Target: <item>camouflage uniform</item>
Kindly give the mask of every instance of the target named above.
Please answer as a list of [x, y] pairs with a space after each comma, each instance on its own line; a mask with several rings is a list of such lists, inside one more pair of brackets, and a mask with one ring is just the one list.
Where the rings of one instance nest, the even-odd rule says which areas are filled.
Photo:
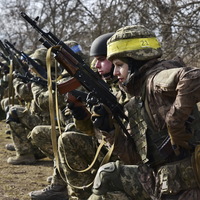
[[[17, 105], [9, 106], [9, 109], [7, 113], [7, 121], [12, 131], [12, 137], [16, 151], [16, 157], [12, 157], [8, 159], [8, 163], [15, 164], [21, 164], [21, 162], [17, 160], [20, 156], [26, 158], [25, 161], [23, 159], [22, 163], [29, 164], [35, 162], [35, 158], [40, 158], [45, 156], [38, 150], [37, 146], [33, 145], [29, 137], [28, 136], [30, 132], [35, 126], [45, 124], [50, 124], [49, 109], [49, 94], [46, 86], [40, 85], [36, 83], [30, 83], [32, 82], [26, 83], [22, 82], [19, 78], [15, 78], [13, 81], [15, 91], [15, 95], [26, 102], [26, 106]], [[33, 53], [33, 59], [36, 59], [42, 63], [41, 67], [45, 66], [46, 62], [40, 56], [44, 56], [47, 50], [45, 49], [38, 49], [34, 55]], [[62, 105], [63, 100], [60, 96], [60, 105]]]
[[[40, 148], [42, 152], [46, 155], [51, 159], [54, 157], [53, 152], [51, 138], [51, 133], [50, 135], [51, 129], [51, 125], [47, 125], [48, 123], [47, 124], [42, 126], [36, 127], [33, 129], [30, 135], [34, 144]], [[64, 111], [65, 108], [65, 113], [62, 113], [62, 131], [64, 130], [64, 126], [72, 122], [72, 118], [70, 113], [66, 111], [65, 107], [64, 96], [63, 97], [63, 101], [61, 104]], [[81, 56], [83, 56], [82, 50], [80, 45], [76, 42], [72, 40], [70, 40], [65, 42], [73, 51]], [[60, 76], [58, 82], [57, 80], [57, 84], [61, 84], [70, 79], [69, 73], [65, 71], [67, 70], [63, 70], [62, 74]], [[56, 135], [59, 136], [59, 134]]]
[[5, 77], [7, 77], [7, 75], [3, 74], [2, 69], [0, 72], [0, 99], [1, 103], [0, 108], [0, 117], [1, 119], [5, 119], [5, 110], [3, 100], [5, 97], [5, 91], [7, 87], [8, 83], [9, 82], [5, 80]]
[[[71, 131], [70, 130], [65, 132], [59, 137], [58, 144], [59, 155], [62, 169], [63, 169], [65, 176], [66, 181], [67, 179], [68, 185], [68, 192], [71, 199], [85, 199], [89, 196], [90, 192], [90, 186], [89, 189], [85, 186], [92, 182], [94, 178], [95, 172], [98, 168], [100, 164], [100, 160], [104, 157], [101, 151], [95, 164], [91, 169], [86, 172], [80, 173], [73, 170], [72, 169], [78, 170], [82, 170], [87, 168], [92, 162], [96, 152], [97, 146], [95, 139], [90, 135], [86, 135], [86, 127], [79, 124], [79, 129], [81, 126], [84, 128], [83, 132], [77, 132], [77, 130]], [[80, 123], [84, 123], [84, 125], [90, 124], [91, 124], [90, 120], [85, 120]], [[88, 125], [89, 131], [91, 133], [92, 128]], [[81, 187], [79, 188], [76, 187]]]
[[6, 64], [6, 62], [2, 62], [3, 65], [5, 65], [5, 67], [2, 67], [1, 65], [0, 70], [0, 99], [2, 99], [5, 95], [5, 88], [9, 87], [8, 86], [8, 77], [9, 69]]
[[[6, 107], [7, 109], [9, 105], [20, 104], [20, 105], [24, 105], [24, 100], [19, 98], [20, 97], [14, 94], [10, 94], [10, 92], [11, 92], [15, 93], [13, 91], [9, 91], [12, 86], [13, 88], [13, 84], [11, 80], [11, 83], [9, 79], [13, 79], [13, 75], [12, 74], [10, 78], [10, 73], [12, 68], [8, 67], [7, 68], [7, 63], [8, 62], [4, 61], [1, 63], [5, 64], [5, 68], [2, 79], [0, 81], [0, 91], [2, 87], [2, 91], [3, 90], [1, 94], [1, 107], [5, 113], [6, 111]], [[32, 50], [28, 50], [25, 52], [27, 56], [34, 52]], [[13, 64], [14, 68], [17, 68], [19, 67], [15, 67], [15, 62], [17, 66], [18, 65], [15, 61]], [[19, 69], [15, 70], [19, 72], [20, 71]], [[21, 70], [22, 71], [24, 72], [24, 70]], [[11, 84], [11, 85], [8, 84], [12, 83]], [[11, 73], [13, 74], [13, 72]], [[15, 71], [14, 72], [15, 74]]]
[[[109, 163], [99, 169], [95, 178], [93, 189], [93, 195], [90, 196], [89, 200], [112, 199], [117, 199], [116, 195], [116, 191], [121, 191], [129, 197], [123, 198], [120, 193], [117, 198], [129, 199], [155, 199], [170, 200], [174, 199], [189, 200], [196, 200], [200, 198], [199, 181], [199, 175], [198, 171], [199, 167], [197, 150], [194, 154], [194, 148], [198, 149], [198, 145], [200, 140], [200, 116], [198, 111], [196, 105], [200, 100], [200, 93], [199, 89], [200, 79], [200, 70], [196, 68], [185, 67], [179, 62], [173, 60], [165, 61], [156, 59], [162, 55], [159, 45], [150, 31], [142, 26], [129, 26], [118, 30], [114, 36], [108, 42], [108, 58], [111, 60], [116, 58], [123, 60], [129, 57], [140, 61], [146, 59], [146, 63], [140, 66], [139, 70], [133, 72], [122, 86], [132, 97], [125, 107], [130, 121], [129, 126], [133, 140], [128, 140], [123, 133], [119, 134], [115, 144], [115, 152], [125, 164], [128, 162], [133, 165], [123, 165], [116, 163]], [[135, 162], [135, 156], [138, 152], [142, 160]], [[110, 133], [106, 135], [110, 138], [113, 133]], [[147, 42], [145, 47], [140, 46]], [[119, 44], [124, 48], [117, 47]]]
[[[43, 95], [41, 86], [37, 86], [36, 84], [31, 86], [31, 88], [22, 82], [18, 80], [15, 79], [13, 82], [15, 86], [17, 85], [25, 94], [26, 97], [23, 98], [25, 101], [30, 103], [30, 108], [28, 108], [24, 106], [18, 105], [10, 106], [7, 115], [7, 122], [9, 125], [12, 131], [12, 137], [16, 151], [17, 156], [20, 155], [25, 155], [29, 154], [31, 155], [33, 154], [37, 156], [37, 152], [39, 152], [37, 147], [32, 145], [31, 141], [28, 137], [29, 132], [36, 126], [39, 124], [50, 124], [50, 121], [48, 112], [45, 113], [38, 105], [34, 100], [30, 99], [33, 98], [33, 94], [31, 89], [35, 89], [35, 93], [38, 89], [38, 93], [39, 91], [41, 95]], [[45, 95], [42, 96], [42, 98], [44, 102]], [[48, 100], [48, 94], [45, 99]], [[21, 98], [24, 95], [20, 95]]]
[[[34, 145], [38, 147], [41, 152], [49, 158], [53, 160], [54, 160], [54, 154], [52, 146], [51, 133], [51, 125], [46, 125], [38, 125], [33, 128], [29, 135], [29, 137]], [[60, 185], [66, 186], [66, 182], [64, 182], [59, 173], [57, 169], [56, 163], [54, 161], [54, 167], [52, 179], [51, 184]], [[70, 113], [65, 111], [65, 113], [62, 113], [61, 116], [61, 132], [64, 132], [64, 126], [72, 122], [72, 118]], [[56, 134], [57, 138], [60, 136], [59, 129], [57, 126], [56, 128]]]
[[[75, 119], [75, 125], [76, 131], [69, 130], [60, 136], [58, 142], [59, 155], [61, 163], [62, 168], [64, 171], [65, 177], [68, 183], [68, 187], [69, 199], [75, 200], [76, 199], [87, 199], [91, 193], [91, 183], [93, 182], [96, 172], [100, 165], [102, 160], [110, 149], [110, 145], [106, 143], [100, 152], [94, 166], [86, 172], [79, 172], [73, 171], [73, 169], [78, 170], [82, 170], [87, 168], [92, 162], [95, 156], [95, 154], [99, 145], [102, 141], [102, 135], [98, 130], [94, 130], [92, 122], [90, 118], [87, 118], [83, 120], [79, 120]], [[120, 101], [124, 103], [127, 99], [126, 95], [119, 89], [118, 85], [115, 84], [116, 80], [115, 79], [111, 79], [106, 81], [111, 85], [111, 89], [116, 96], [118, 97]], [[110, 159], [113, 161], [117, 159], [113, 154]]]
[[[51, 159], [54, 157], [53, 152], [51, 138], [51, 133], [50, 135], [51, 129], [51, 125], [47, 125], [50, 123], [48, 123], [42, 126], [35, 127], [32, 131], [30, 135], [30, 139], [31, 138], [33, 143], [47, 156]], [[64, 130], [64, 126], [72, 122], [72, 117], [69, 111], [66, 110], [65, 105], [64, 99], [63, 97], [63, 102], [61, 102], [62, 107], [65, 109], [65, 113], [62, 113], [63, 116], [62, 121], [62, 128], [60, 129]], [[76, 53], [81, 56], [83, 56], [82, 49], [80, 45], [76, 42], [72, 40], [65, 41], [65, 43]], [[67, 70], [63, 70], [58, 81], [57, 82], [58, 85], [61, 84], [70, 79], [69, 73], [65, 71]], [[47, 104], [46, 104], [47, 106], [49, 105]], [[56, 135], [59, 136], [59, 134]]]
[[[29, 195], [33, 198], [36, 199], [50, 199], [54, 198], [54, 195], [57, 199], [61, 199], [63, 200], [67, 198], [68, 198], [67, 192], [67, 185], [64, 173], [63, 172], [63, 168], [61, 167], [61, 163], [58, 167], [54, 159], [54, 154], [52, 146], [51, 135], [51, 126], [45, 125], [41, 126], [36, 126], [31, 132], [30, 136], [33, 142], [45, 155], [54, 160], [54, 167], [53, 174], [50, 186], [46, 187], [49, 189], [45, 189], [31, 192]], [[62, 132], [62, 136], [63, 135], [65, 131], [77, 131], [73, 123], [73, 119], [69, 109], [65, 108], [64, 119], [64, 125], [63, 123], [61, 128]], [[83, 54], [81, 46], [75, 41], [71, 40], [67, 40], [69, 41], [65, 41], [65, 42], [73, 51], [79, 55], [87, 62], [87, 57]], [[57, 82], [57, 84], [61, 84], [68, 80], [71, 78], [66, 70], [63, 70], [62, 74], [61, 75], [62, 79]], [[56, 129], [57, 138], [61, 137], [58, 131], [58, 129]], [[78, 90], [82, 90], [81, 86]], [[67, 143], [63, 145], [67, 146]], [[63, 103], [65, 104], [64, 100]]]
[[0, 110], [2, 119], [5, 119], [6, 108], [10, 105], [8, 104], [19, 104], [18, 100], [15, 98], [10, 94], [9, 93], [9, 88], [13, 86], [9, 86], [9, 69], [10, 69], [7, 65], [6, 60], [5, 62], [3, 61], [2, 63], [4, 67], [1, 67], [0, 74], [0, 102], [1, 100]]

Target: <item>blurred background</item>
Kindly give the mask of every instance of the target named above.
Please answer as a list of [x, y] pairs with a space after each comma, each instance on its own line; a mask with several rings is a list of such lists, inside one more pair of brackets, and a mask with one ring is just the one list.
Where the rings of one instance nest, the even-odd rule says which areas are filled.
[[0, 0], [0, 31], [0, 38], [3, 42], [4, 38], [15, 44], [17, 48], [23, 51], [30, 49], [34, 50], [42, 45], [38, 40], [40, 37], [36, 31], [21, 17], [20, 12], [23, 11], [33, 19], [39, 17], [37, 25], [45, 31], [50, 31], [62, 40], [74, 40], [80, 43], [85, 53], [88, 54], [91, 43], [95, 38], [104, 33], [115, 31], [123, 26], [137, 24], [142, 24], [154, 31], [162, 45], [164, 50], [164, 58], [173, 58], [176, 56], [180, 56], [188, 66], [200, 67], [199, 61], [200, 59], [200, 39], [199, 35], [200, 29], [200, 1], [196, 0], [123, 0]]

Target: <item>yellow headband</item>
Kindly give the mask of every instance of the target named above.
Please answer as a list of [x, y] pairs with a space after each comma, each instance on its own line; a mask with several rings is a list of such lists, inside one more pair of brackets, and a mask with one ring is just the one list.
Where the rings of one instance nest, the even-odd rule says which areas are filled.
[[107, 45], [107, 47], [108, 55], [115, 54], [113, 53], [118, 53], [126, 51], [136, 50], [150, 48], [157, 49], [161, 47], [159, 42], [158, 42], [157, 38], [153, 37], [154, 38], [142, 38], [128, 39], [124, 39], [113, 42]]

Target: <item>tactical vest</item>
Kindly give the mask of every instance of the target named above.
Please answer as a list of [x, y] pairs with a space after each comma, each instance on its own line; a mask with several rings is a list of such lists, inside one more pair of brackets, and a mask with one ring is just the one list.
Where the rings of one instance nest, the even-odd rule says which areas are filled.
[[[145, 103], [141, 97], [134, 97], [124, 106], [130, 121], [129, 126], [130, 126], [131, 134], [135, 142], [137, 150], [141, 157], [143, 162], [149, 164], [153, 167], [159, 166], [171, 162], [176, 161], [176, 157], [174, 156], [170, 145], [170, 141], [168, 139], [168, 144], [162, 151], [162, 147], [169, 137], [166, 129], [160, 131], [156, 131], [153, 127], [150, 117], [145, 108]], [[193, 143], [196, 141], [200, 141], [200, 123], [197, 123], [200, 121], [200, 117], [198, 109], [196, 108], [191, 116], [192, 120], [188, 121], [188, 127], [192, 132], [194, 136], [191, 141]]]
[[[147, 163], [150, 162], [149, 154], [148, 150], [150, 149], [151, 151], [151, 155], [154, 155], [155, 159], [162, 160], [163, 160], [157, 149], [155, 144], [160, 143], [160, 140], [156, 141], [156, 139], [160, 138], [160, 133], [158, 132], [153, 132], [150, 127], [152, 126], [146, 112], [144, 108], [144, 103], [140, 97], [133, 97], [125, 106], [126, 111], [127, 109], [127, 114], [129, 118], [130, 122], [129, 124], [131, 132], [131, 136], [132, 136], [135, 142], [137, 150], [140, 155], [143, 162], [143, 163]], [[149, 136], [150, 134], [155, 137], [153, 137], [152, 140]], [[163, 134], [163, 135], [167, 136], [167, 133]], [[153, 138], [154, 138], [155, 141], [153, 141]]]

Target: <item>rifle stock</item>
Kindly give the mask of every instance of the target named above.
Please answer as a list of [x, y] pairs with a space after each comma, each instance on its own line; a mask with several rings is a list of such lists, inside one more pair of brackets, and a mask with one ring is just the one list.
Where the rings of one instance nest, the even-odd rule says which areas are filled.
[[38, 27], [34, 21], [23, 12], [22, 11], [21, 15], [43, 38], [39, 40], [48, 48], [58, 46], [58, 48], [52, 48], [53, 53], [55, 54], [55, 58], [68, 72], [72, 76], [78, 80], [82, 86], [98, 99], [99, 102], [106, 105], [110, 109], [113, 114], [113, 116], [118, 123], [121, 127], [129, 139], [130, 135], [124, 125], [122, 121], [124, 119], [128, 122], [128, 117], [124, 114], [123, 105], [119, 104], [115, 96], [110, 92], [109, 85], [98, 76], [82, 59], [79, 55], [75, 53], [63, 42], [50, 32], [45, 32]]

